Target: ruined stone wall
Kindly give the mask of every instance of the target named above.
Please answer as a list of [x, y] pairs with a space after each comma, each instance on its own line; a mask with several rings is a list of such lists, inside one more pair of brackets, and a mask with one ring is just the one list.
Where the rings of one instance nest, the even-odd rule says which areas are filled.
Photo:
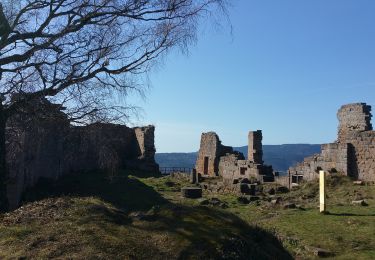
[[248, 135], [248, 160], [253, 162], [257, 164], [263, 164], [263, 158], [262, 160], [263, 155], [262, 146], [262, 131], [260, 130], [256, 130], [258, 131], [250, 131]]
[[282, 186], [289, 188], [291, 187], [291, 180], [289, 175], [285, 176], [275, 176], [274, 178], [274, 182]]
[[27, 187], [31, 187], [35, 185], [41, 177], [49, 178], [55, 180], [62, 175], [64, 162], [62, 156], [64, 148], [63, 145], [64, 134], [69, 125], [61, 121], [56, 122], [52, 122], [48, 120], [40, 120], [37, 125], [34, 121], [28, 125], [26, 129], [8, 125], [7, 130], [7, 164], [8, 172], [7, 191], [10, 208], [13, 209], [17, 207], [21, 197], [22, 193]]
[[134, 150], [139, 152], [137, 160], [133, 160], [127, 161], [128, 168], [138, 169], [144, 171], [154, 172], [159, 171], [159, 167], [155, 160], [155, 156], [156, 150], [154, 142], [155, 136], [154, 137], [155, 127], [150, 125], [145, 127], [138, 127], [134, 128], [135, 133], [137, 142], [137, 146]]
[[146, 127], [141, 127], [135, 128], [135, 133], [138, 144], [138, 146], [140, 153], [139, 159], [150, 159], [154, 158], [156, 150], [154, 144], [154, 128], [153, 126], [150, 126]]
[[274, 181], [273, 171], [272, 167], [260, 164], [256, 164], [251, 161], [243, 159], [243, 155], [229, 154], [220, 158], [219, 167], [219, 176], [222, 176], [224, 184], [228, 185], [232, 184], [237, 181], [243, 179], [255, 179], [261, 182]]
[[321, 157], [321, 168], [326, 171], [329, 172], [337, 172], [341, 173], [345, 175], [348, 175], [348, 159], [349, 145], [346, 143], [332, 143], [330, 144], [323, 144], [321, 150], [322, 148]]
[[232, 184], [240, 179], [249, 179], [254, 178], [260, 181], [268, 181], [264, 179], [269, 176], [273, 181], [273, 172], [272, 167], [263, 165], [262, 154], [262, 134], [260, 130], [249, 133], [249, 143], [251, 147], [249, 151], [251, 160], [245, 160], [243, 154], [235, 151], [234, 152], [232, 147], [223, 146], [219, 138], [216, 133], [212, 132], [202, 134], [200, 148], [196, 164], [196, 171], [204, 176], [222, 176], [224, 184], [228, 185]]
[[336, 143], [322, 145], [322, 153], [304, 159], [304, 161], [289, 169], [292, 174], [301, 174], [305, 180], [311, 180], [318, 177], [317, 171], [322, 170], [329, 172], [338, 172], [352, 177], [356, 179], [367, 181], [375, 181], [375, 133], [372, 129], [371, 118], [371, 107], [363, 103], [355, 103], [342, 106], [338, 111], [337, 116], [339, 121], [338, 134], [338, 138]]
[[126, 168], [126, 162], [128, 158], [137, 158], [140, 154], [140, 152], [134, 129], [122, 125], [108, 124], [94, 124], [89, 126], [77, 127], [71, 127], [66, 135], [64, 139], [64, 172], [74, 172], [89, 171], [99, 169], [113, 170]]
[[322, 150], [320, 154], [316, 154], [312, 156], [305, 158], [303, 162], [299, 163], [295, 166], [290, 168], [289, 171], [291, 174], [295, 174], [302, 175], [304, 180], [312, 180], [319, 177], [319, 171], [323, 170], [327, 172], [338, 172], [345, 175], [348, 175], [348, 144], [330, 143], [332, 144], [325, 144], [321, 146]]
[[51, 111], [52, 115], [37, 117], [33, 116], [32, 120], [22, 117], [16, 117], [9, 120], [6, 132], [8, 178], [7, 191], [10, 208], [13, 209], [17, 207], [26, 188], [34, 186], [41, 177], [57, 180], [63, 174], [101, 169], [114, 172], [119, 169], [133, 169], [145, 171], [158, 171], [158, 166], [154, 159], [155, 150], [154, 143], [154, 126], [131, 128], [123, 125], [109, 124], [97, 124], [81, 127], [69, 125], [66, 115], [60, 111]]
[[350, 174], [353, 178], [361, 180], [375, 182], [375, 131], [366, 131], [362, 132], [353, 133], [349, 135], [347, 140], [349, 143], [349, 150], [348, 157], [349, 155], [348, 166], [348, 170]]
[[217, 176], [219, 171], [219, 161], [220, 157], [225, 155], [227, 153], [233, 153], [233, 149], [230, 147], [222, 145], [220, 140], [218, 136], [215, 132], [209, 132], [207, 133], [202, 133], [201, 138], [200, 147], [195, 167], [197, 172], [203, 175], [213, 176]]
[[254, 178], [258, 180], [261, 180], [262, 169], [262, 165], [258, 164], [248, 160], [244, 160], [244, 156], [240, 153], [238, 154], [229, 154], [220, 158], [219, 167], [219, 175], [222, 176], [224, 184], [228, 185], [233, 184], [233, 180], [246, 179], [250, 179]]
[[348, 137], [351, 133], [356, 132], [368, 131], [372, 130], [371, 117], [372, 117], [371, 112], [371, 106], [367, 105], [364, 103], [353, 103], [355, 104], [350, 104], [342, 106], [337, 113], [337, 117], [339, 121], [338, 134], [338, 143], [344, 143], [348, 142]]

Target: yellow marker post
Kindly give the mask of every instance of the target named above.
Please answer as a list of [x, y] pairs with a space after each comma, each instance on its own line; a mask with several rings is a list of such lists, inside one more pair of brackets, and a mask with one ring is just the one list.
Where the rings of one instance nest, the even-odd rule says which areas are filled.
[[320, 208], [320, 212], [323, 213], [326, 211], [325, 196], [325, 171], [321, 171], [319, 172], [320, 178]]

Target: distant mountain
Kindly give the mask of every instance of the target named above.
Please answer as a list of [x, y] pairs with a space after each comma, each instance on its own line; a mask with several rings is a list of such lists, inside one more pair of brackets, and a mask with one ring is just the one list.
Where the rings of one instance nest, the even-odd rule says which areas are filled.
[[[263, 159], [265, 164], [273, 166], [274, 170], [279, 171], [287, 171], [289, 167], [294, 165], [298, 162], [302, 162], [305, 157], [312, 155], [316, 153], [320, 153], [321, 149], [320, 144], [285, 144], [281, 145], [263, 145]], [[197, 152], [190, 153], [156, 153], [155, 158], [160, 167], [186, 167], [193, 168], [195, 164], [197, 156]], [[246, 158], [248, 146], [244, 146], [240, 147], [234, 147], [234, 150], [242, 152]]]
[[197, 152], [193, 152], [191, 153], [156, 153], [155, 158], [156, 162], [158, 163], [160, 167], [182, 167], [193, 168], [195, 164], [197, 156]]
[[[265, 164], [273, 166], [274, 170], [279, 171], [287, 171], [290, 166], [294, 166], [297, 163], [303, 161], [304, 158], [316, 153], [320, 153], [321, 149], [321, 145], [317, 144], [285, 144], [281, 145], [263, 145], [263, 159]], [[248, 146], [244, 146], [242, 147], [234, 147], [234, 149], [241, 152], [247, 157], [247, 152]]]

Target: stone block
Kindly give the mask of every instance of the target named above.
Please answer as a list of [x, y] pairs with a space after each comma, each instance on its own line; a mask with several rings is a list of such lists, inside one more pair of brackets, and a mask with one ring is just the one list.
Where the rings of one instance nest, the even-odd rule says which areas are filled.
[[201, 198], [202, 196], [202, 188], [198, 187], [185, 187], [181, 189], [182, 196], [185, 198]]

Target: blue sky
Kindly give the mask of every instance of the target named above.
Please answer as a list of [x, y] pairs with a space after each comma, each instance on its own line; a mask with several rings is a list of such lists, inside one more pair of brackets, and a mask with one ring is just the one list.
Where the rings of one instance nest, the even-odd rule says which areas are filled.
[[235, 0], [230, 11], [230, 17], [233, 28], [232, 35], [227, 25], [220, 29], [206, 24], [199, 35], [198, 43], [190, 48], [190, 54], [186, 56], [176, 51], [170, 53], [161, 66], [154, 70], [149, 75], [152, 87], [147, 91], [145, 101], [137, 100], [137, 104], [143, 108], [142, 116], [135, 124], [154, 124], [156, 128], [156, 144], [157, 152], [187, 152], [199, 150], [200, 133], [208, 131], [216, 131], [225, 145], [240, 146], [247, 144], [247, 131], [259, 129], [263, 130], [263, 144], [304, 143], [327, 143], [336, 140], [337, 123], [336, 112], [341, 105], [354, 102], [365, 102], [375, 107], [375, 0]]

